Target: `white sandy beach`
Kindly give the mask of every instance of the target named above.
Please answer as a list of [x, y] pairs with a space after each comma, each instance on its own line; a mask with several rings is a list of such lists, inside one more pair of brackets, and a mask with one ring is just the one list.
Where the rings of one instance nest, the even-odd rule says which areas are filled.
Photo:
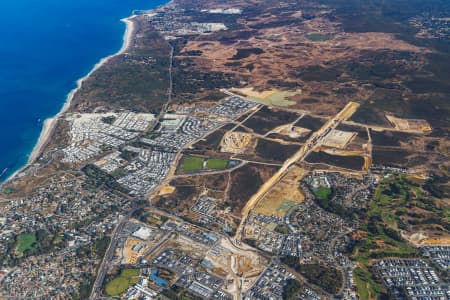
[[54, 118], [49, 118], [44, 121], [42, 130], [41, 131], [39, 138], [30, 155], [28, 160], [28, 164], [33, 163], [38, 157], [50, 135], [56, 123], [57, 117], [52, 117]]
[[87, 75], [77, 80], [77, 87], [74, 89], [67, 95], [66, 100], [60, 112], [53, 117], [49, 118], [44, 121], [40, 136], [29, 157], [27, 164], [10, 176], [3, 184], [13, 179], [17, 176], [36, 160], [40, 155], [48, 141], [51, 137], [53, 133], [58, 120], [70, 107], [74, 97], [81, 87], [84, 81], [112, 58], [118, 55], [125, 53], [130, 46], [133, 38], [135, 28], [133, 20], [136, 16], [134, 15], [127, 18], [120, 20], [126, 24], [126, 29], [123, 38], [123, 43], [121, 49], [116, 53], [106, 57], [100, 60]]

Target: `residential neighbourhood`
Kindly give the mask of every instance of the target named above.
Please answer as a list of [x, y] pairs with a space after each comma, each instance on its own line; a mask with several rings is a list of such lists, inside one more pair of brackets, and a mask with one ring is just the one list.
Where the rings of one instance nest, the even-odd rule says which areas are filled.
[[[62, 111], [51, 119], [35, 121], [44, 128], [26, 166], [0, 184], [0, 299], [243, 300], [450, 300], [450, 171], [448, 129], [450, 67], [446, 29], [449, 24], [450, 8], [445, 1], [380, 1], [214, 0], [202, 1], [174, 0], [150, 10], [133, 10], [131, 16], [121, 21], [127, 25], [122, 50], [103, 59], [87, 76], [79, 80]], [[22, 157], [1, 170], [0, 179], [21, 161]], [[106, 10], [130, 3], [119, 1]], [[29, 139], [27, 132], [17, 138]], [[27, 23], [27, 13], [20, 20]]]

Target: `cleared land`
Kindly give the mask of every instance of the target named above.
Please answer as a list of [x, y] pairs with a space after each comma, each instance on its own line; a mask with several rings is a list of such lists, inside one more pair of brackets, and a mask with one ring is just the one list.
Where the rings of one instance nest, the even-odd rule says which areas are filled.
[[357, 134], [358, 133], [352, 132], [348, 132], [334, 129], [325, 137], [322, 143], [325, 146], [342, 149], [346, 147], [353, 139]]
[[299, 139], [299, 138], [308, 136], [308, 134], [312, 132], [311, 131], [310, 129], [294, 126], [291, 124], [286, 124], [288, 125], [283, 125], [276, 128], [270, 132], [270, 134], [277, 133], [279, 134], [288, 136], [293, 139]]
[[160, 195], [164, 195], [173, 193], [175, 191], [175, 187], [169, 186], [171, 185], [167, 185], [165, 186], [164, 186], [160, 189], [159, 194]]
[[277, 89], [262, 91], [263, 92], [255, 91], [251, 86], [246, 88], [234, 89], [232, 90], [236, 92], [245, 96], [248, 100], [267, 105], [272, 106], [289, 106], [297, 104], [295, 101], [289, 100], [290, 98], [301, 94], [302, 92], [301, 90], [289, 91], [282, 91]]
[[154, 243], [152, 243], [144, 242], [136, 238], [130, 237], [128, 237], [125, 243], [122, 254], [122, 263], [125, 264], [135, 264], [139, 261], [138, 260], [147, 250], [151, 248]]
[[[258, 275], [264, 270], [267, 265], [267, 260], [250, 249], [246, 249], [246, 245], [243, 245], [238, 248], [232, 244], [229, 240], [223, 239], [212, 249], [215, 251], [208, 251], [206, 258], [213, 263], [216, 270], [225, 270], [232, 275], [227, 277], [235, 280], [234, 284], [230, 285], [228, 290], [230, 293], [234, 289], [244, 290], [249, 287], [258, 279]], [[236, 284], [241, 282], [245, 284], [239, 288]]]
[[257, 213], [270, 216], [275, 215], [275, 216], [284, 217], [291, 209], [295, 207], [304, 200], [304, 196], [299, 189], [299, 182], [307, 172], [307, 171], [298, 167], [294, 166], [289, 171], [279, 183], [278, 183], [259, 201], [254, 210]]
[[[246, 217], [250, 211], [256, 205], [257, 205], [261, 197], [262, 197], [280, 180], [289, 169], [296, 161], [304, 159], [309, 150], [310, 150], [308, 145], [303, 145], [301, 149], [288, 159], [284, 163], [278, 171], [258, 189], [257, 193], [252, 196], [242, 210], [242, 216]], [[353, 102], [349, 102], [340, 112], [336, 114], [335, 118], [329, 120], [308, 139], [312, 141], [316, 137], [322, 134], [332, 126], [336, 123], [336, 120], [346, 120], [356, 111], [359, 106], [359, 104]], [[305, 119], [305, 116], [299, 120], [301, 121]], [[238, 229], [238, 238], [240, 233]], [[315, 152], [311, 152], [314, 154]], [[307, 156], [310, 157], [311, 155]]]
[[445, 236], [447, 237], [433, 238], [427, 238], [421, 241], [420, 244], [423, 245], [450, 245], [450, 236]]
[[386, 115], [386, 117], [396, 129], [406, 131], [413, 131], [424, 132], [424, 133], [433, 131], [430, 125], [426, 120], [418, 119], [404, 119], [395, 117], [391, 115]]
[[250, 144], [252, 137], [252, 135], [248, 133], [240, 132], [232, 131], [234, 132], [228, 132], [224, 135], [220, 145], [221, 145], [221, 151], [223, 152], [236, 153], [234, 154], [243, 153], [247, 149]]

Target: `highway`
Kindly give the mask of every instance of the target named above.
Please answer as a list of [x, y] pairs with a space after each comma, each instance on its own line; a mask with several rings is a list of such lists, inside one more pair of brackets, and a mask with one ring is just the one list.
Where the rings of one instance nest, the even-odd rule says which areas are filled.
[[111, 241], [109, 246], [105, 253], [105, 254], [97, 272], [97, 276], [92, 289], [91, 295], [89, 299], [95, 300], [100, 299], [101, 295], [101, 290], [104, 279], [109, 265], [109, 261], [113, 258], [115, 249], [116, 249], [118, 240], [119, 237], [126, 224], [134, 212], [139, 209], [135, 208], [121, 219], [119, 223], [114, 230], [111, 237]]
[[152, 126], [149, 131], [154, 131], [157, 125], [159, 124], [162, 117], [166, 112], [168, 107], [172, 101], [173, 85], [173, 62], [174, 50], [173, 46], [169, 43], [168, 44], [170, 50], [168, 74], [169, 74], [169, 86], [167, 90], [167, 100], [164, 104], [160, 110], [159, 114], [156, 117]]

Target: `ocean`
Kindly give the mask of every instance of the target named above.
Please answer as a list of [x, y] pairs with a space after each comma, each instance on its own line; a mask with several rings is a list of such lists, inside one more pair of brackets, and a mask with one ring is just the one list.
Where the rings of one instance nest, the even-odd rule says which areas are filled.
[[134, 9], [151, 9], [168, 2], [165, 0], [1, 0], [0, 7], [2, 14], [0, 21], [0, 35], [2, 39], [0, 46], [0, 183], [26, 164], [28, 157], [37, 141], [45, 119], [55, 115], [62, 107], [69, 92], [76, 87], [76, 81], [88, 73], [99, 60], [118, 51], [122, 46], [125, 24], [119, 20], [130, 15]]

